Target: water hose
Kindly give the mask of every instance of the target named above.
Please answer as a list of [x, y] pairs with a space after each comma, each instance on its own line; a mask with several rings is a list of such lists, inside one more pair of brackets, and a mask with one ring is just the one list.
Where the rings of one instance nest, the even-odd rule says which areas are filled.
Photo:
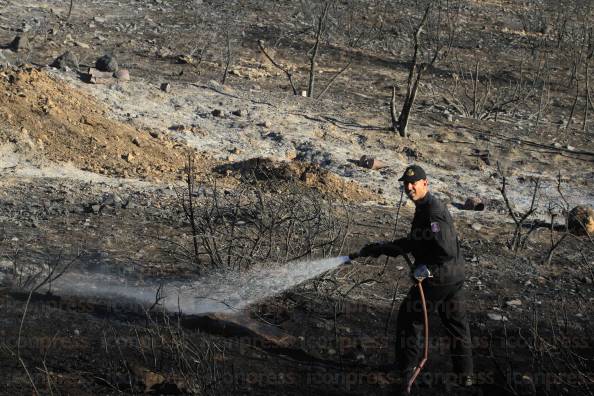
[[421, 360], [415, 369], [407, 385], [407, 393], [410, 394], [412, 386], [428, 359], [429, 341], [429, 328], [427, 307], [423, 289], [422, 284], [423, 279], [419, 279], [417, 282], [417, 287], [418, 287], [421, 299], [423, 311], [424, 333], [424, 347], [423, 356]]
[[[422, 283], [425, 278], [416, 278], [420, 296], [422, 305], [423, 312], [424, 334], [424, 347], [423, 356], [421, 360], [415, 369], [407, 385], [407, 394], [410, 394], [412, 386], [417, 378], [428, 359], [429, 343], [429, 327], [428, 314], [426, 302], [423, 288]], [[407, 254], [402, 254], [412, 271], [414, 268], [414, 266]]]

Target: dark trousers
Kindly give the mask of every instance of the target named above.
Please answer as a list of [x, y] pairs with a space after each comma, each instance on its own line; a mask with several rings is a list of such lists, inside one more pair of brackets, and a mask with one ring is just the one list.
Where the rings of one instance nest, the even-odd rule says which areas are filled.
[[[471, 375], [473, 371], [472, 352], [472, 346], [469, 327], [463, 302], [463, 282], [449, 285], [436, 285], [424, 280], [423, 289], [429, 314], [437, 311], [447, 332], [454, 372], [463, 375]], [[420, 360], [423, 342], [423, 309], [418, 287], [414, 285], [400, 306], [397, 322], [396, 351], [396, 359], [401, 370], [408, 370], [417, 365]], [[429, 328], [430, 347], [433, 343], [431, 341], [432, 332]]]

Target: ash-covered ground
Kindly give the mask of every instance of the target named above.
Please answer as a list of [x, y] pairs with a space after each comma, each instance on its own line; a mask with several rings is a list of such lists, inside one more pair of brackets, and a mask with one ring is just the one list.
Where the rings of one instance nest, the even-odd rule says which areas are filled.
[[[200, 281], [214, 272], [221, 282], [258, 266], [290, 265], [290, 261], [344, 255], [371, 241], [392, 239], [406, 233], [415, 208], [405, 198], [399, 211], [400, 189], [397, 179], [408, 163], [422, 164], [429, 176], [431, 190], [448, 204], [460, 236], [467, 273], [466, 289], [478, 385], [467, 391], [451, 387], [449, 347], [437, 320], [431, 322], [431, 354], [416, 394], [591, 395], [594, 391], [592, 323], [593, 235], [575, 235], [567, 230], [568, 211], [578, 205], [593, 207], [592, 32], [593, 6], [571, 1], [561, 3], [497, 1], [435, 2], [421, 38], [421, 62], [429, 62], [437, 49], [439, 59], [423, 73], [405, 138], [391, 130], [390, 102], [394, 86], [397, 112], [406, 96], [414, 29], [421, 20], [427, 2], [145, 1], [81, 1], [50, 1], [0, 1], [0, 245], [2, 394], [314, 394], [399, 394], [393, 343], [397, 309], [411, 284], [404, 259], [357, 260], [239, 310], [231, 305], [225, 315], [193, 316], [172, 309], [162, 312], [164, 284]], [[85, 74], [104, 53], [113, 56], [131, 80], [109, 78], [101, 84], [89, 84]], [[106, 278], [122, 283], [117, 289], [142, 290], [142, 304], [119, 293], [92, 292], [88, 285]], [[316, 61], [314, 95], [305, 98], [320, 16], [325, 15]], [[486, 204], [484, 211], [464, 210], [464, 202], [476, 196]], [[54, 292], [54, 278], [71, 281], [67, 295]], [[378, 170], [359, 165], [363, 154], [382, 162]], [[68, 50], [74, 57], [60, 67], [48, 66]], [[188, 158], [192, 158], [192, 189], [188, 192]], [[518, 231], [520, 247], [509, 246]], [[197, 219], [188, 216], [191, 201]]]

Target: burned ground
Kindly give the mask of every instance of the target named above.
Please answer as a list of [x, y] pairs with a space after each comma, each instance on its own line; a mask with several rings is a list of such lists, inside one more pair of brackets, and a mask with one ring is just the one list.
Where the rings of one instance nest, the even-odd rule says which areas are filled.
[[[414, 209], [407, 201], [397, 210], [400, 194], [396, 180], [407, 163], [417, 162], [427, 169], [433, 191], [448, 204], [460, 236], [467, 272], [466, 288], [478, 385], [465, 394], [593, 394], [592, 290], [594, 245], [590, 235], [569, 235], [563, 224], [572, 206], [594, 204], [592, 122], [592, 8], [585, 2], [456, 1], [456, 36], [449, 55], [425, 71], [405, 139], [390, 131], [389, 103], [393, 84], [398, 104], [403, 100], [412, 52], [410, 32], [422, 16], [424, 2], [335, 2], [317, 61], [315, 96], [347, 65], [320, 99], [296, 96], [284, 72], [267, 60], [257, 42], [291, 74], [298, 92], [308, 89], [308, 52], [314, 43], [315, 23], [324, 2], [198, 1], [157, 1], [77, 2], [51, 1], [0, 1], [0, 106], [0, 267], [2, 394], [117, 394], [121, 393], [264, 394], [394, 394], [398, 380], [394, 366], [394, 337], [397, 309], [411, 283], [403, 258], [367, 260], [341, 267], [253, 304], [236, 316], [196, 316], [160, 311], [157, 290], [161, 281], [199, 280], [214, 263], [241, 263], [224, 269], [242, 272], [256, 260], [343, 255], [367, 242], [405, 234]], [[154, 295], [142, 301], [100, 297], [91, 289], [68, 295], [51, 294], [52, 281], [30, 294], [44, 277], [69, 265], [68, 272], [120, 279], [131, 288], [154, 287]], [[450, 389], [448, 346], [440, 325], [432, 322], [430, 361], [417, 394], [461, 393]], [[111, 53], [131, 75], [131, 81], [90, 85], [80, 76], [104, 53]], [[198, 261], [193, 254], [193, 229], [183, 206], [191, 198], [212, 232], [200, 241]], [[500, 190], [504, 174], [507, 179], [507, 196], [519, 216], [529, 210], [533, 188], [538, 179], [536, 210], [516, 228]], [[61, 70], [46, 65], [69, 49], [80, 63]], [[487, 204], [484, 211], [462, 210], [465, 199], [478, 196]], [[187, 194], [187, 156], [193, 158], [194, 190]], [[379, 170], [359, 166], [362, 154], [382, 161]], [[509, 243], [518, 230], [523, 238], [516, 252]], [[212, 259], [212, 235], [218, 243], [219, 261]], [[436, 19], [422, 37], [433, 37]], [[258, 235], [271, 237], [260, 244]]]

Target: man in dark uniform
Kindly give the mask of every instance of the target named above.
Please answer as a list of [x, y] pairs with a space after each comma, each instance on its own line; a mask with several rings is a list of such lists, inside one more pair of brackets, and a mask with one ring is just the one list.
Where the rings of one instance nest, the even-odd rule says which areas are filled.
[[[414, 203], [416, 208], [410, 233], [407, 237], [388, 242], [367, 244], [361, 251], [359, 255], [377, 257], [383, 254], [394, 257], [411, 252], [415, 260], [414, 277], [420, 276], [425, 279], [422, 283], [428, 311], [437, 311], [447, 332], [454, 369], [459, 385], [471, 387], [473, 368], [471, 342], [469, 328], [463, 304], [464, 265], [456, 232], [451, 215], [444, 204], [429, 192], [428, 181], [425, 172], [420, 166], [408, 166], [400, 180], [407, 195]], [[419, 342], [423, 327], [423, 313], [418, 286], [414, 285], [400, 306], [397, 322], [396, 355], [399, 367], [402, 371], [405, 385], [419, 360]]]

